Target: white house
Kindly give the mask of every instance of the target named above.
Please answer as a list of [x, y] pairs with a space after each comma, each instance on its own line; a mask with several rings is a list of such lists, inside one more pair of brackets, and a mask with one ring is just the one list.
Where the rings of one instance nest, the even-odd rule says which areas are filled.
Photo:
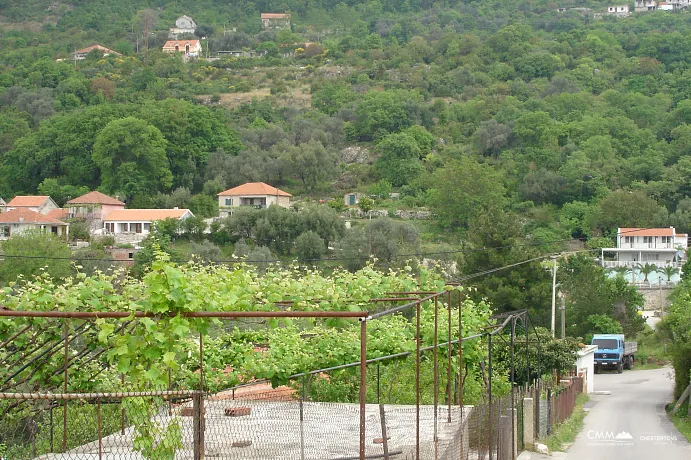
[[6, 205], [5, 209], [8, 211], [19, 208], [28, 209], [38, 213], [46, 215], [52, 211], [59, 208], [57, 204], [54, 202], [50, 196], [16, 196]]
[[153, 225], [158, 221], [170, 218], [181, 220], [194, 216], [189, 209], [123, 209], [111, 211], [103, 220], [103, 224], [104, 234], [114, 236], [116, 243], [137, 243], [143, 240], [151, 231]]
[[639, 264], [649, 263], [661, 267], [667, 266], [680, 267], [683, 263], [688, 245], [688, 235], [676, 232], [674, 227], [667, 228], [619, 228], [617, 234], [617, 248], [605, 248], [601, 249], [602, 259], [602, 266], [607, 267], [635, 267]]
[[259, 208], [264, 208], [273, 205], [289, 208], [292, 195], [286, 192], [262, 182], [256, 182], [254, 183], [246, 183], [237, 187], [227, 190], [218, 194], [220, 217], [225, 217], [231, 213], [232, 209], [241, 206], [253, 206]]
[[629, 16], [630, 14], [630, 7], [627, 5], [617, 5], [615, 6], [609, 6], [606, 14], [610, 15], [621, 16]]
[[634, 11], [637, 12], [648, 11], [652, 11], [657, 10], [658, 2], [654, 0], [635, 0], [635, 6]]
[[175, 23], [175, 27], [169, 29], [169, 38], [176, 39], [179, 34], [193, 34], [197, 27], [196, 23], [190, 16], [183, 15], [177, 19]]
[[184, 53], [185, 56], [190, 56], [195, 57], [200, 55], [202, 51], [202, 46], [200, 40], [169, 40], [163, 46], [162, 51], [168, 53]]
[[20, 207], [0, 213], [0, 240], [6, 240], [15, 235], [31, 230], [36, 230], [49, 232], [59, 237], [66, 239], [69, 233], [69, 225], [66, 223], [35, 211], [24, 207]]
[[261, 19], [263, 26], [265, 30], [291, 28], [291, 13], [261, 13]]

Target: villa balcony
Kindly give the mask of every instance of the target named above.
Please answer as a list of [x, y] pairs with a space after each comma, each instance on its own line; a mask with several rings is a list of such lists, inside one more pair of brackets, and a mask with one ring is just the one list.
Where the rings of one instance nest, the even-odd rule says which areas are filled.
[[685, 262], [683, 261], [678, 262], [670, 261], [661, 261], [657, 260], [647, 261], [620, 261], [602, 260], [601, 265], [605, 268], [614, 268], [621, 267], [636, 268], [642, 265], [648, 264], [657, 266], [659, 268], [669, 267], [676, 268], [682, 268]]

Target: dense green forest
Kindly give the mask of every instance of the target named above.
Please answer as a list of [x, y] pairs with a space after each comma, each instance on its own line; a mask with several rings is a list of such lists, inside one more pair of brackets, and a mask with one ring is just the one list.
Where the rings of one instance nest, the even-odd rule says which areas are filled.
[[[322, 256], [334, 237], [346, 242], [340, 248], [353, 254], [374, 253], [372, 240], [398, 255], [432, 250], [456, 261], [461, 273], [473, 273], [569, 248], [572, 237], [592, 248], [609, 245], [617, 226], [675, 226], [679, 232], [691, 232], [691, 71], [691, 14], [686, 11], [638, 13], [626, 18], [592, 17], [605, 9], [601, 3], [372, 1], [364, 2], [258, 2], [78, 1], [70, 2], [0, 1], [0, 197], [47, 192], [60, 203], [86, 189], [98, 189], [125, 199], [130, 207], [187, 206], [203, 217], [214, 215], [214, 194], [247, 181], [264, 181], [293, 193], [302, 202], [332, 199], [337, 210], [345, 192], [369, 193], [379, 210], [429, 208], [436, 219], [412, 225], [394, 221], [359, 225], [354, 233], [328, 227], [304, 237], [281, 224], [294, 218], [275, 212], [223, 223], [212, 230], [214, 244], [266, 244], [277, 255], [290, 255], [294, 244], [302, 246], [305, 260]], [[544, 325], [552, 289], [550, 272], [530, 264], [483, 278], [480, 290], [500, 309], [533, 307]], [[206, 58], [187, 60], [160, 51], [177, 16], [190, 14], [197, 22]], [[574, 279], [586, 272], [599, 281], [593, 299], [572, 300], [585, 304], [606, 299], [607, 309], [623, 299], [633, 308], [641, 299], [578, 258], [569, 270]], [[292, 12], [293, 30], [262, 30], [259, 12]], [[96, 52], [77, 62], [71, 52], [98, 43], [122, 54], [104, 57]], [[263, 50], [262, 57], [216, 58], [219, 51]], [[573, 333], [583, 333], [583, 322], [573, 324]], [[311, 224], [294, 223], [305, 231]], [[593, 278], [578, 281], [590, 286]], [[586, 6], [589, 11], [567, 9]]]

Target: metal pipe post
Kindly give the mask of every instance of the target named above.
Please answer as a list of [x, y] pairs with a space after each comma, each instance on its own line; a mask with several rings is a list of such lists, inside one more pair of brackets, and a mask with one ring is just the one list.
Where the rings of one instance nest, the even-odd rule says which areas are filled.
[[451, 381], [451, 373], [452, 363], [451, 359], [452, 355], [452, 318], [451, 295], [451, 291], [447, 291], [447, 335], [449, 344], [447, 350], [447, 423], [451, 423], [451, 400], [452, 396]]
[[488, 397], [489, 419], [488, 441], [489, 453], [489, 460], [493, 460], [493, 450], [492, 446], [493, 440], [493, 419], [492, 414], [493, 410], [492, 403], [492, 336], [491, 332], [488, 336]]
[[365, 460], [365, 452], [366, 442], [365, 437], [366, 433], [365, 429], [366, 417], [366, 374], [367, 360], [366, 356], [367, 344], [367, 321], [362, 319], [361, 324], [360, 351], [360, 382], [359, 403], [360, 415], [359, 452], [360, 460]]
[[514, 317], [511, 325], [510, 348], [511, 383], [511, 425], [512, 429], [511, 436], [511, 447], [512, 445], [511, 459], [515, 460], [515, 455], [516, 447], [515, 443], [516, 439], [514, 434], [516, 433], [515, 418], [515, 374], [514, 351], [514, 338], [515, 334], [516, 318]]
[[97, 424], [98, 438], [99, 456], [99, 460], [102, 460], [103, 456], [103, 452], [102, 431], [101, 406], [101, 400], [99, 399], [97, 403]]
[[435, 460], [438, 458], [438, 389], [439, 385], [438, 372], [438, 297], [435, 297], [434, 302], [434, 325], [433, 346], [434, 344], [433, 353], [434, 351], [433, 360], [433, 370], [434, 374], [433, 379], [433, 395], [434, 411], [433, 415], [434, 419], [434, 432], [433, 436], [434, 448], [434, 456]]
[[386, 460], [390, 459], [388, 447], [388, 438], [386, 424], [385, 413], [384, 406], [380, 404], [379, 406], [382, 438], [383, 452], [383, 458]]
[[[68, 320], [66, 317], [64, 320], [64, 371], [63, 392], [68, 393], [68, 374], [69, 352], [69, 327]], [[62, 452], [67, 452], [67, 413], [68, 401], [65, 399], [63, 406], [63, 429]]]
[[421, 360], [421, 349], [420, 326], [421, 304], [419, 300], [416, 304], [416, 455], [415, 460], [420, 460], [420, 403], [421, 396], [420, 392]]

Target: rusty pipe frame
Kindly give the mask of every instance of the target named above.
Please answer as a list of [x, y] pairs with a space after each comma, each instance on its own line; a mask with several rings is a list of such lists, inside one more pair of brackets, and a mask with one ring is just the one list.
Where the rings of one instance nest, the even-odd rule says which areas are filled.
[[0, 400], [6, 399], [15, 400], [105, 400], [114, 400], [130, 398], [153, 397], [190, 397], [200, 393], [198, 390], [174, 390], [170, 391], [163, 390], [159, 391], [125, 392], [89, 393], [0, 393]]
[[0, 310], [0, 317], [16, 317], [84, 319], [129, 318], [133, 317], [138, 318], [148, 317], [146, 318], [174, 317], [178, 315], [187, 318], [242, 318], [246, 317], [261, 318], [318, 318], [322, 317], [329, 318], [366, 318], [369, 314], [364, 311], [253, 311], [219, 312], [207, 311], [171, 313], [167, 315], [156, 314], [149, 312], [75, 312], [53, 311], [16, 311]]
[[21, 335], [33, 327], [31, 325], [27, 325], [12, 336], [0, 344], [0, 349], [4, 348], [6, 346]]

